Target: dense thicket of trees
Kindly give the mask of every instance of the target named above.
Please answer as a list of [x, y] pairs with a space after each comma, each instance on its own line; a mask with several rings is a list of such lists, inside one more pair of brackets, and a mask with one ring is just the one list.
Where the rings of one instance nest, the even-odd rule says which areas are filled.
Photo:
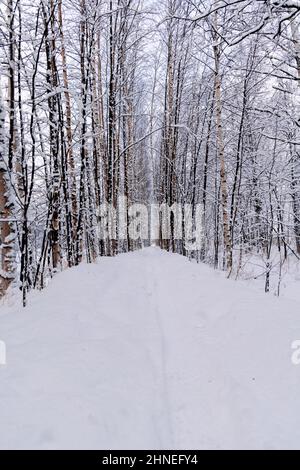
[[[171, 238], [157, 240], [163, 248], [183, 254], [227, 270], [230, 275], [237, 275], [242, 267], [244, 256], [251, 253], [261, 256], [265, 264], [266, 288], [268, 292], [273, 257], [282, 265], [289, 255], [300, 258], [300, 156], [299, 152], [300, 20], [300, 2], [283, 0], [254, 1], [240, 0], [193, 1], [189, 0], [34, 0], [29, 3], [22, 0], [0, 0], [0, 52], [1, 70], [0, 127], [0, 295], [4, 294], [13, 282], [20, 286], [25, 306], [28, 289], [43, 287], [47, 278], [65, 267], [142, 247], [143, 241], [129, 237], [130, 203], [145, 203], [202, 205], [203, 238], [200, 248], [191, 252], [186, 249], [185, 240], [176, 240], [175, 217], [171, 216]], [[119, 196], [124, 196], [126, 233], [120, 238], [119, 228], [103, 210], [103, 203], [111, 204], [120, 216]], [[109, 237], [104, 237], [99, 227], [104, 216]], [[183, 229], [186, 221], [182, 213]]]

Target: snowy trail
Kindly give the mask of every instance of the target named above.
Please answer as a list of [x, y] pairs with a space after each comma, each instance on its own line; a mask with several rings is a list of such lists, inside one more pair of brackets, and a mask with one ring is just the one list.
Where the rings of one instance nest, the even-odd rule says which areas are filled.
[[0, 449], [19, 449], [163, 449], [300, 448], [299, 404], [300, 368], [291, 364], [291, 343], [300, 337], [300, 303], [294, 300], [270, 298], [241, 282], [228, 281], [207, 267], [190, 263], [184, 258], [152, 248], [113, 259], [101, 259], [97, 265], [84, 265], [58, 275], [44, 292], [32, 296], [29, 308], [25, 311], [15, 306], [4, 305], [0, 309], [0, 339], [7, 343], [7, 367], [0, 366]]

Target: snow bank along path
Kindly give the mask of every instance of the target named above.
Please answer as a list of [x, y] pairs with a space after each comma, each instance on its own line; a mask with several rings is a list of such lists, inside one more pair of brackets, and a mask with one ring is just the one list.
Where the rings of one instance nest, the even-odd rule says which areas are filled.
[[291, 343], [300, 337], [300, 305], [297, 301], [266, 296], [242, 282], [229, 281], [206, 266], [192, 264], [182, 257], [152, 248], [113, 259], [101, 259], [97, 265], [84, 265], [58, 275], [46, 290], [33, 296], [28, 309], [5, 305], [0, 308], [0, 339], [7, 344], [7, 366], [0, 366], [0, 449], [177, 449], [300, 448], [300, 368], [291, 364]]

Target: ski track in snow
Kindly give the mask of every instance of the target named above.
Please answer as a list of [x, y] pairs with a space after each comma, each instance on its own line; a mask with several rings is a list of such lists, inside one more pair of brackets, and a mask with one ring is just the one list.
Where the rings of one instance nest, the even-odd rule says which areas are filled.
[[206, 266], [191, 263], [182, 257], [150, 248], [131, 254], [123, 255], [113, 259], [100, 259], [97, 265], [83, 265], [58, 275], [44, 292], [32, 294], [28, 308], [24, 310], [15, 305], [3, 305], [0, 310], [0, 339], [7, 343], [7, 367], [0, 366], [0, 449], [253, 449], [300, 448], [299, 404], [300, 368], [291, 364], [291, 343], [300, 337], [300, 303], [292, 299], [278, 299], [264, 294], [242, 282], [229, 281]]

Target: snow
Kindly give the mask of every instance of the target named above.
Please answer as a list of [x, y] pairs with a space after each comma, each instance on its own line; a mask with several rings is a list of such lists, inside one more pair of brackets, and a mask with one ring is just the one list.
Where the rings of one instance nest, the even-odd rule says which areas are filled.
[[280, 449], [300, 449], [299, 414], [300, 367], [292, 364], [292, 346], [300, 337], [300, 300], [268, 296], [241, 281], [230, 281], [208, 267], [191, 263], [185, 258], [150, 248], [112, 259], [104, 258], [94, 265], [83, 265], [56, 276], [47, 289], [31, 296], [28, 309], [23, 310], [8, 298], [0, 309], [0, 339], [6, 343], [8, 365], [0, 367], [0, 449]]
[[[270, 292], [277, 296], [278, 292], [278, 285], [280, 281], [280, 296], [282, 297], [296, 300], [300, 302], [300, 282], [300, 263], [294, 255], [290, 254], [286, 262], [282, 265], [276, 249], [269, 261], [271, 265], [270, 280]], [[242, 268], [239, 273], [239, 279], [243, 280], [251, 286], [256, 285], [260, 290], [264, 291], [265, 289], [266, 265], [268, 261], [266, 258], [259, 255], [249, 254], [243, 260]]]

